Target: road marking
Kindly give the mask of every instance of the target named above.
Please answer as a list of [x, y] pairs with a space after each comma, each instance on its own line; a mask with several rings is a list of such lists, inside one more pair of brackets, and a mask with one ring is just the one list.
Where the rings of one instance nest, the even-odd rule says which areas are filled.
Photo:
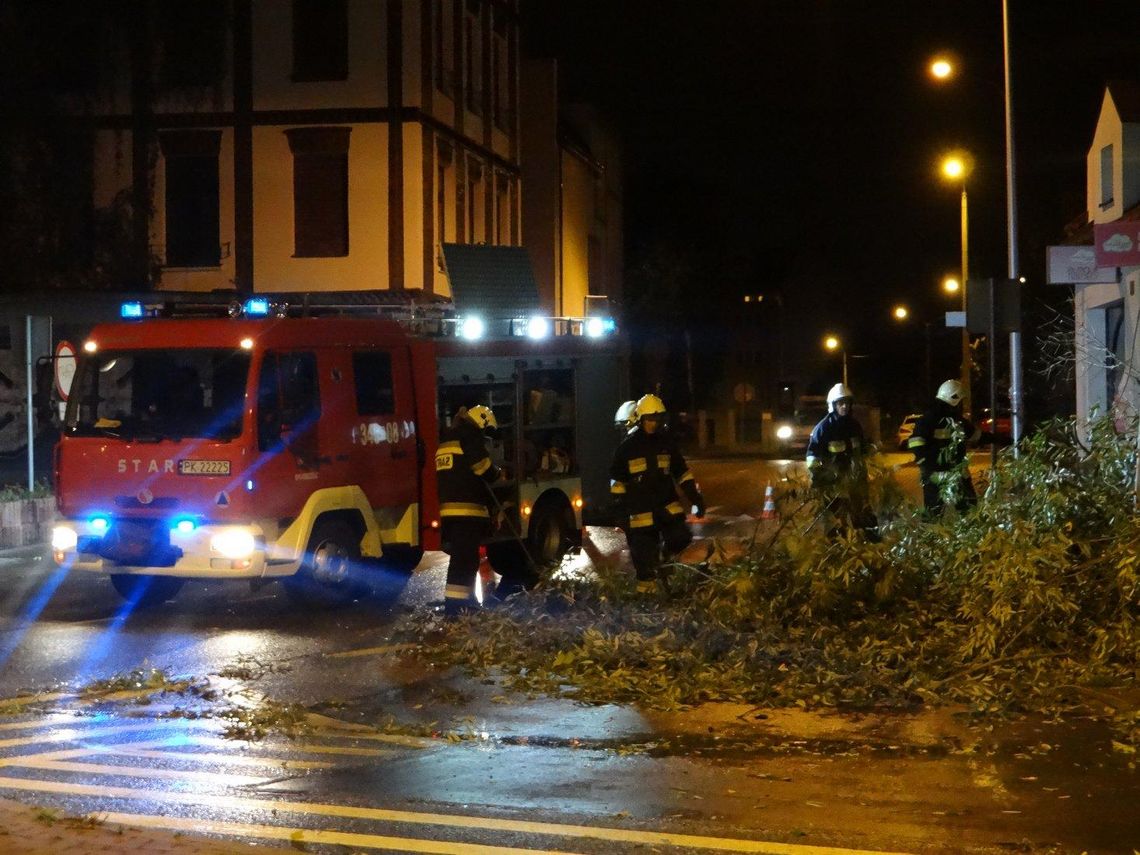
[[501, 845], [485, 845], [415, 838], [405, 838], [336, 831], [329, 831], [158, 816], [114, 812], [90, 814], [93, 819], [128, 826], [157, 828], [202, 834], [207, 833], [235, 837], [251, 837], [286, 840], [296, 847], [306, 844], [323, 844], [418, 853], [439, 853], [443, 855], [494, 855], [498, 853], [519, 853], [523, 855], [575, 855], [565, 852], [506, 847]]
[[124, 747], [120, 745], [100, 748], [77, 749], [54, 753], [49, 759], [67, 759], [78, 757], [100, 755], [131, 756], [152, 759], [167, 759], [237, 765], [270, 767], [280, 769], [320, 769], [333, 768], [336, 764], [325, 761], [309, 761], [238, 755], [173, 751], [169, 750]]
[[53, 733], [19, 738], [12, 738], [0, 740], [0, 749], [12, 747], [17, 747], [46, 742], [58, 742], [71, 741], [126, 732], [133, 732], [156, 728], [155, 722], [146, 722], [133, 724], [98, 727], [82, 731], [72, 726], [66, 726]]
[[[155, 803], [193, 804], [223, 809], [285, 813], [505, 832], [615, 841], [624, 843], [777, 855], [904, 855], [904, 853], [838, 848], [675, 833], [552, 823], [452, 814], [440, 814], [327, 804], [155, 790], [139, 790], [128, 788], [41, 780], [0, 777], [0, 788], [67, 795], [144, 800]], [[448, 843], [446, 848], [421, 851], [460, 852], [455, 843]]]
[[327, 738], [357, 739], [383, 742], [407, 747], [422, 748], [433, 747], [440, 744], [441, 740], [428, 737], [421, 737], [401, 734], [344, 732], [329, 730], [312, 731], [312, 735]]
[[264, 783], [266, 778], [227, 773], [163, 769], [157, 769], [120, 765], [45, 759], [38, 756], [6, 758], [0, 765], [11, 767], [61, 771], [145, 779], [164, 779], [213, 781], [232, 786], [251, 786]]

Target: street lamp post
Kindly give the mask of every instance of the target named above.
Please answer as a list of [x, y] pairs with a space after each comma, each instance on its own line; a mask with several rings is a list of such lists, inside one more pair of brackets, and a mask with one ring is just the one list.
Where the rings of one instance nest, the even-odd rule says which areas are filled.
[[833, 351], [840, 350], [842, 358], [842, 382], [844, 386], [848, 385], [847, 355], [845, 349], [839, 339], [833, 335], [828, 335], [824, 340], [824, 347], [829, 351]]
[[[961, 181], [961, 211], [960, 220], [961, 242], [961, 279], [960, 284], [962, 312], [967, 312], [967, 285], [969, 269], [968, 228], [968, 200], [966, 184], [966, 177], [969, 170], [966, 158], [960, 155], [951, 155], [942, 162], [942, 173], [948, 180]], [[971, 411], [971, 361], [970, 336], [968, 326], [963, 326], [961, 334], [962, 342], [961, 376], [960, 381], [963, 387], [962, 412], [968, 415]]]
[[[929, 395], [931, 387], [931, 368], [932, 356], [931, 333], [931, 322], [924, 320], [923, 325], [925, 352], [923, 397]], [[897, 305], [892, 311], [892, 317], [899, 322], [905, 322], [909, 316], [909, 310], [904, 305]]]

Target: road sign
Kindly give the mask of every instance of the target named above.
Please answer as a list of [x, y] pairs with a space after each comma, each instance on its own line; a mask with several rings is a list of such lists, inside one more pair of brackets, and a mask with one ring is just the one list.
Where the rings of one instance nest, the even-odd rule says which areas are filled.
[[55, 384], [57, 393], [62, 401], [67, 402], [76, 369], [75, 359], [76, 353], [74, 346], [66, 340], [61, 340], [55, 348]]
[[[997, 333], [1020, 331], [1020, 281], [1013, 279], [971, 279], [967, 285], [967, 325], [970, 333], [988, 335], [992, 332]], [[993, 322], [991, 331], [991, 311], [993, 315]]]

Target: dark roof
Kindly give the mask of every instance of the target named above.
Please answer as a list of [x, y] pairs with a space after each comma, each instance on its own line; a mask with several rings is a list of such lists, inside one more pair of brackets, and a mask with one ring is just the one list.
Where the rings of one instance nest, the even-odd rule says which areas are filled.
[[1115, 80], [1108, 82], [1107, 88], [1111, 95], [1122, 122], [1129, 123], [1140, 123], [1140, 83], [1133, 81]]
[[538, 288], [527, 251], [521, 247], [454, 244], [443, 244], [443, 252], [454, 305], [459, 315], [478, 314], [488, 319], [512, 319], [530, 316], [541, 311]]

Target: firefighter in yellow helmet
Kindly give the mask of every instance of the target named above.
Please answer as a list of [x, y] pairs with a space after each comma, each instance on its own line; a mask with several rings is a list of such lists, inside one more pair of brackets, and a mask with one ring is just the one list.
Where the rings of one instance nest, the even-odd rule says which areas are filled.
[[485, 441], [485, 432], [497, 430], [496, 416], [489, 407], [481, 404], [460, 409], [451, 425], [443, 429], [435, 457], [443, 547], [450, 557], [447, 572], [444, 605], [445, 615], [451, 617], [478, 606], [475, 595], [475, 584], [479, 566], [479, 548], [491, 529], [489, 485], [500, 478], [502, 472], [491, 460]]
[[704, 515], [704, 498], [684, 458], [664, 429], [666, 409], [660, 397], [650, 394], [638, 399], [635, 410], [636, 424], [616, 450], [610, 471], [612, 496], [627, 518], [625, 530], [640, 593], [656, 591], [658, 571], [663, 559], [670, 559], [690, 543], [692, 536], [686, 520], [686, 507], [680, 502], [679, 491], [684, 494], [693, 514], [699, 517]]
[[941, 384], [931, 405], [916, 423], [907, 445], [909, 451], [914, 454], [919, 467], [925, 508], [928, 515], [936, 516], [942, 513], [947, 498], [951, 498], [960, 513], [976, 503], [977, 497], [968, 468], [967, 444], [978, 441], [981, 432], [960, 413], [964, 391], [959, 380], [951, 379]]
[[630, 432], [635, 428], [637, 423], [636, 408], [636, 401], [629, 400], [620, 405], [615, 414], [614, 421], [614, 427], [624, 435]]

